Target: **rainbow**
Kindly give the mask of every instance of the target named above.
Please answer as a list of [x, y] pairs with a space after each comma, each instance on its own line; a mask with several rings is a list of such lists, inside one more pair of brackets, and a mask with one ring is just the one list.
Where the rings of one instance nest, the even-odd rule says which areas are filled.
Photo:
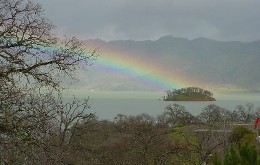
[[[136, 81], [137, 83], [141, 83], [144, 85], [160, 91], [169, 89], [185, 87], [190, 86], [196, 86], [196, 84], [202, 84], [195, 81], [187, 78], [188, 76], [184, 74], [175, 67], [174, 67], [172, 71], [168, 71], [163, 65], [151, 60], [140, 57], [138, 55], [124, 52], [117, 50], [102, 49], [99, 53], [100, 57], [98, 60], [94, 61], [92, 67], [102, 70], [106, 72], [114, 73], [122, 75], [126, 77], [132, 81]], [[51, 51], [58, 50], [57, 45], [52, 47], [45, 48], [40, 47], [40, 49], [43, 49]], [[85, 56], [88, 56], [88, 53], [85, 53]], [[93, 44], [91, 47], [96, 48]]]
[[183, 75], [180, 71], [170, 72], [161, 64], [155, 62], [150, 60], [139, 57], [135, 54], [125, 53], [127, 52], [121, 52], [117, 50], [105, 50], [99, 54], [101, 58], [94, 62], [94, 67], [106, 71], [113, 73], [120, 74], [132, 79], [133, 81], [137, 81], [137, 83], [140, 83], [158, 90], [163, 90], [190, 86], [194, 86], [192, 82]]

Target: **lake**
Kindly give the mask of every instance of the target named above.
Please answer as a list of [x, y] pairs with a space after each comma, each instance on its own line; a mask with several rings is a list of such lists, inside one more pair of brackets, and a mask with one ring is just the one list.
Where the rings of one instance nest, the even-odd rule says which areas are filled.
[[91, 107], [90, 112], [96, 114], [99, 119], [105, 119], [112, 120], [118, 114], [131, 115], [135, 115], [145, 113], [155, 117], [163, 112], [166, 106], [176, 103], [185, 106], [188, 111], [195, 115], [199, 115], [204, 107], [210, 104], [215, 104], [223, 108], [230, 110], [234, 110], [237, 105], [244, 105], [247, 103], [253, 103], [255, 107], [260, 107], [260, 93], [237, 93], [215, 94], [214, 96], [217, 101], [202, 102], [178, 101], [162, 101], [161, 99], [164, 93], [156, 92], [91, 92], [77, 91], [73, 92], [77, 97], [82, 98], [90, 98], [90, 102]]

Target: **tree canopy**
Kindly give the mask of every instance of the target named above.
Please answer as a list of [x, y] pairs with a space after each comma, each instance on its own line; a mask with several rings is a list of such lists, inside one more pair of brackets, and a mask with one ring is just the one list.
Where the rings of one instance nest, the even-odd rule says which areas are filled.
[[163, 99], [167, 101], [171, 100], [174, 101], [178, 101], [179, 99], [185, 101], [185, 100], [188, 101], [188, 100], [193, 101], [191, 100], [195, 99], [194, 102], [197, 99], [203, 101], [214, 101], [213, 94], [213, 93], [207, 90], [197, 87], [189, 87], [185, 88], [177, 89], [166, 90], [166, 96], [163, 97]]

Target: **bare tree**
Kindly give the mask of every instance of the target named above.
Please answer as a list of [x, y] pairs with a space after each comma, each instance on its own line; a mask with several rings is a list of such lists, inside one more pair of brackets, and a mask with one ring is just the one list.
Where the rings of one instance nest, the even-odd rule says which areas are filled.
[[198, 115], [198, 118], [203, 122], [211, 126], [212, 127], [217, 124], [220, 124], [223, 120], [221, 112], [222, 108], [217, 105], [213, 104], [211, 104], [207, 106], [202, 109], [202, 113]]
[[69, 145], [74, 133], [72, 126], [76, 127], [77, 123], [84, 121], [93, 117], [85, 112], [89, 107], [87, 101], [80, 101], [75, 99], [70, 103], [66, 103], [62, 101], [61, 92], [62, 87], [61, 82], [73, 79], [78, 68], [89, 66], [96, 57], [96, 50], [86, 52], [83, 43], [75, 38], [66, 38], [61, 40], [52, 33], [54, 27], [49, 20], [44, 17], [43, 10], [40, 5], [29, 0], [0, 0], [0, 160], [5, 164], [64, 164], [65, 156], [69, 151]]
[[164, 119], [167, 125], [174, 126], [178, 124], [182, 124], [184, 125], [193, 123], [195, 119], [193, 115], [189, 112], [188, 112], [184, 106], [177, 104], [173, 104], [166, 107], [164, 112], [163, 113]]
[[45, 139], [45, 144], [48, 144], [45, 146], [45, 150], [48, 157], [49, 164], [66, 164], [67, 161], [69, 161], [73, 154], [78, 151], [78, 147], [74, 145], [73, 141], [73, 137], [77, 135], [76, 131], [80, 128], [78, 126], [82, 123], [86, 123], [93, 119], [94, 115], [90, 113], [86, 113], [86, 109], [87, 111], [89, 109], [88, 100], [82, 101], [79, 100], [75, 98], [71, 102], [67, 103], [63, 103], [63, 99], [59, 97], [58, 107], [54, 110], [56, 111], [55, 116], [53, 120], [54, 124], [50, 133], [52, 135]]
[[[88, 120], [94, 116], [91, 114], [87, 114], [86, 111], [89, 108], [87, 100], [82, 102], [76, 99], [69, 103], [64, 104], [61, 97], [53, 95], [50, 93], [38, 94], [32, 91], [28, 94], [19, 93], [19, 90], [14, 98], [8, 98], [8, 103], [5, 103], [2, 98], [0, 103], [1, 107], [0, 112], [0, 160], [7, 164], [62, 164], [65, 159], [66, 161], [66, 155], [70, 152], [72, 152], [73, 146], [71, 145], [71, 140], [74, 135], [75, 129], [71, 129], [77, 126], [78, 123]], [[9, 101], [13, 101], [11, 105]]]
[[251, 103], [247, 103], [247, 105], [246, 103], [244, 107], [244, 105], [238, 105], [235, 107], [236, 109], [238, 119], [236, 119], [240, 122], [246, 123], [253, 122], [255, 118], [255, 116], [254, 105]]
[[85, 64], [86, 65], [90, 64], [90, 60], [95, 56], [95, 51], [87, 53], [84, 51], [82, 43], [75, 38], [70, 38], [63, 40], [59, 40], [52, 32], [54, 27], [43, 15], [43, 11], [40, 5], [28, 0], [1, 0], [0, 3], [0, 80], [14, 83], [24, 81], [55, 87], [55, 88], [59, 85], [61, 76], [73, 76], [73, 72], [80, 66]]
[[126, 118], [126, 126], [123, 132], [110, 137], [100, 145], [97, 151], [98, 158], [101, 164], [148, 164], [155, 164], [153, 165], [162, 164], [170, 164], [172, 156], [177, 154], [179, 150], [179, 146], [177, 142], [169, 139], [167, 129], [163, 129], [152, 124], [148, 122], [139, 119], [140, 116], [131, 116], [128, 118]]

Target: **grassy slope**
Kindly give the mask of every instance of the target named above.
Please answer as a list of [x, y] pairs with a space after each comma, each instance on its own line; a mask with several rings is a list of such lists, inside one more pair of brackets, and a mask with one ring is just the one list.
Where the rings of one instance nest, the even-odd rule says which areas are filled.
[[[180, 147], [179, 149], [181, 150], [185, 150], [185, 152], [189, 151], [189, 153], [190, 153], [188, 157], [180, 157], [177, 155], [173, 155], [171, 161], [180, 165], [184, 165], [199, 164], [199, 156], [194, 149], [195, 148], [193, 147], [198, 145], [198, 143], [195, 132], [193, 130], [197, 128], [197, 126], [191, 125], [187, 126], [178, 126], [173, 129], [169, 135], [169, 138], [174, 141], [178, 141], [177, 142]], [[188, 143], [187, 144], [187, 139], [190, 142]], [[192, 144], [194, 145], [189, 145]]]
[[167, 98], [166, 97], [165, 101], [215, 101], [215, 98], [207, 96], [197, 93], [184, 93], [186, 94], [181, 94]]

